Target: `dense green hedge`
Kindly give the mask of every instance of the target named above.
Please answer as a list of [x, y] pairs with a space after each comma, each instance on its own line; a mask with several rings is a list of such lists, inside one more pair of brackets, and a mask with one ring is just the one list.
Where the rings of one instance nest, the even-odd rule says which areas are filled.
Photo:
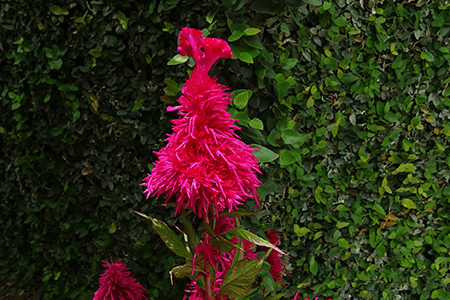
[[176, 114], [164, 111], [168, 104], [174, 104], [193, 62], [176, 56], [178, 31], [187, 26], [204, 29], [204, 34], [229, 40], [235, 57], [217, 63], [211, 73], [230, 88], [235, 98], [229, 110], [242, 128], [242, 140], [258, 146], [264, 185], [259, 188], [264, 214], [246, 219], [244, 224], [260, 234], [274, 228], [283, 235], [281, 248], [290, 254], [286, 281], [288, 296], [301, 287], [303, 297], [394, 299], [450, 299], [449, 274], [450, 224], [449, 148], [450, 124], [450, 4], [446, 1], [416, 2], [372, 1], [274, 0], [178, 1], [31, 1], [21, 0], [0, 2], [0, 196], [0, 258], [16, 274], [22, 284], [37, 289], [43, 299], [89, 299], [96, 287], [102, 261], [112, 256], [126, 262], [153, 299], [180, 299], [185, 285], [178, 280], [172, 294], [168, 272], [178, 259], [170, 255], [146, 222], [131, 214], [136, 209], [174, 225], [173, 210], [153, 206], [158, 202], [145, 199], [139, 185], [155, 158], [152, 152], [160, 148]]

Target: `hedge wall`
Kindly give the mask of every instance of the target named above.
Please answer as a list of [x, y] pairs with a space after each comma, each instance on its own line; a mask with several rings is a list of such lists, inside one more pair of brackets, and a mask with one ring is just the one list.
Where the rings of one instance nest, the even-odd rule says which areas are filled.
[[[301, 287], [303, 297], [331, 297], [335, 299], [450, 299], [449, 253], [450, 249], [449, 202], [450, 70], [450, 3], [443, 1], [264, 0], [184, 1], [39, 1], [20, 0], [0, 2], [0, 137], [1, 141], [0, 171], [0, 260], [26, 287], [37, 290], [37, 299], [91, 299], [101, 271], [101, 260], [121, 258], [146, 288], [151, 299], [182, 299], [185, 282], [178, 281], [170, 288], [168, 272], [179, 260], [168, 252], [147, 222], [131, 214], [136, 209], [172, 224], [179, 223], [170, 209], [155, 206], [157, 200], [146, 200], [139, 185], [155, 158], [153, 151], [160, 149], [176, 115], [165, 111], [166, 106], [175, 103], [193, 62], [176, 55], [178, 33], [185, 26], [203, 29], [205, 35], [227, 39], [235, 57], [218, 62], [211, 73], [231, 89], [234, 99], [229, 110], [242, 128], [242, 140], [256, 146], [264, 183], [260, 188], [261, 208], [246, 204], [248, 209], [262, 209], [265, 213], [246, 219], [244, 224], [260, 234], [275, 228], [283, 236], [281, 248], [289, 252], [289, 275], [285, 277], [287, 297]], [[274, 294], [272, 284], [264, 282], [268, 295]], [[263, 299], [260, 294], [250, 299]]]

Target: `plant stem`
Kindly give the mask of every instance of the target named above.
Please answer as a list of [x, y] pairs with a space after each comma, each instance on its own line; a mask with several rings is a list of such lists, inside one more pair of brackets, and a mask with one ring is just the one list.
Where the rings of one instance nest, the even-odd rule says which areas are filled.
[[[212, 300], [213, 293], [211, 285], [210, 268], [209, 263], [205, 260], [204, 264], [205, 268], [204, 273], [205, 271], [205, 275], [203, 276], [205, 283], [205, 295], [206, 299], [204, 300]], [[209, 234], [205, 229], [207, 224], [208, 226], [209, 222], [209, 219], [207, 213], [204, 218], [204, 238], [206, 242], [209, 238]]]

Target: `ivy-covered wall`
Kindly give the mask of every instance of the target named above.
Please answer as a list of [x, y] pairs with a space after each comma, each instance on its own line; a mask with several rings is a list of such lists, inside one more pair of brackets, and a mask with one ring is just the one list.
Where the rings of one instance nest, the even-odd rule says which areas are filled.
[[[131, 212], [137, 210], [172, 224], [180, 224], [169, 208], [158, 207], [155, 199], [146, 200], [139, 185], [155, 158], [153, 152], [162, 146], [176, 114], [166, 112], [166, 107], [175, 103], [193, 62], [177, 55], [177, 34], [186, 26], [203, 29], [204, 35], [226, 39], [232, 48], [234, 58], [218, 62], [210, 73], [229, 86], [234, 98], [229, 110], [242, 128], [241, 137], [247, 143], [256, 145], [262, 171], [261, 208], [248, 203], [247, 208], [265, 213], [247, 218], [243, 224], [259, 235], [274, 228], [283, 236], [281, 248], [290, 255], [285, 287], [274, 285], [291, 296], [300, 287], [302, 296], [341, 299], [450, 299], [449, 253], [450, 247], [449, 203], [450, 129], [450, 5], [449, 1], [255, 0], [194, 1], [35, 1], [0, 1], [0, 261], [24, 285], [35, 290], [38, 299], [91, 299], [96, 288], [102, 260], [122, 258], [145, 288], [150, 299], [182, 299], [185, 282], [176, 279], [172, 289], [168, 272], [179, 260], [168, 252], [148, 223]], [[273, 284], [265, 281], [267, 295], [271, 295]]]

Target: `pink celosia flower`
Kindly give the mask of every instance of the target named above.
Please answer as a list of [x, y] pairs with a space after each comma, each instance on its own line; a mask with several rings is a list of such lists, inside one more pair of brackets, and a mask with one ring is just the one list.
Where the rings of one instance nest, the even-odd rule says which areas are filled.
[[[269, 271], [272, 276], [274, 280], [278, 281], [284, 285], [282, 281], [282, 276], [286, 273], [287, 273], [284, 268], [284, 265], [288, 263], [282, 260], [281, 259], [281, 255], [277, 252], [273, 250], [269, 253], [269, 254], [265, 261], [269, 263], [271, 267], [270, 267]], [[276, 231], [268, 231], [267, 234], [269, 240], [272, 244], [276, 246], [279, 244], [280, 240]], [[270, 248], [266, 247], [263, 246], [259, 248], [264, 251], [268, 251], [269, 249]]]
[[225, 92], [226, 87], [217, 83], [215, 78], [211, 78], [208, 74], [209, 69], [218, 58], [227, 58], [232, 56], [231, 49], [224, 40], [212, 38], [203, 38], [201, 31], [185, 27], [180, 33], [178, 50], [183, 55], [191, 55], [197, 64], [182, 90], [182, 95], [179, 99], [180, 106], [170, 108], [167, 110], [177, 110], [181, 118], [173, 121], [173, 133], [169, 135], [167, 145], [156, 153], [158, 157], [153, 170], [145, 179], [142, 185], [146, 187], [147, 198], [152, 194], [160, 195], [166, 192], [166, 203], [172, 195], [176, 195], [176, 215], [183, 209], [190, 208], [201, 217], [205, 214], [218, 215], [222, 210], [235, 211], [248, 197], [253, 197], [258, 204], [256, 187], [261, 183], [256, 176], [256, 172], [260, 173], [256, 159], [252, 154], [253, 149], [241, 141], [235, 133], [240, 128], [234, 125], [229, 113], [225, 110], [230, 100], [230, 94]]
[[230, 230], [235, 228], [234, 223], [234, 218], [227, 216], [220, 216], [214, 220], [217, 220], [215, 221], [214, 234], [217, 236]]
[[113, 263], [111, 259], [111, 263], [104, 261], [103, 267], [107, 268], [101, 275], [99, 281], [100, 288], [95, 292], [93, 300], [133, 300], [148, 299], [143, 294], [146, 290], [136, 279], [130, 276], [130, 272], [124, 263], [117, 261]]
[[[223, 254], [218, 249], [211, 245], [209, 240], [205, 241], [201, 239], [199, 243], [194, 249], [195, 252], [193, 258], [193, 269], [191, 275], [191, 277], [194, 273], [195, 268], [195, 264], [199, 264], [203, 261], [213, 267], [216, 273], [217, 273], [216, 265], [218, 264], [222, 267], [222, 271], [226, 270], [225, 269], [225, 264], [229, 259]], [[199, 261], [195, 262], [198, 255], [200, 255], [203, 257]]]
[[[194, 280], [192, 283], [188, 285], [190, 289], [185, 291], [189, 293], [191, 295], [185, 295], [183, 299], [184, 300], [205, 300], [206, 294], [204, 290], [198, 287], [197, 283]], [[216, 278], [215, 283], [214, 291], [217, 292], [220, 290], [220, 286], [223, 280], [221, 279], [217, 279]], [[222, 296], [221, 294], [217, 294], [214, 300], [225, 300], [229, 299], [228, 296]]]

